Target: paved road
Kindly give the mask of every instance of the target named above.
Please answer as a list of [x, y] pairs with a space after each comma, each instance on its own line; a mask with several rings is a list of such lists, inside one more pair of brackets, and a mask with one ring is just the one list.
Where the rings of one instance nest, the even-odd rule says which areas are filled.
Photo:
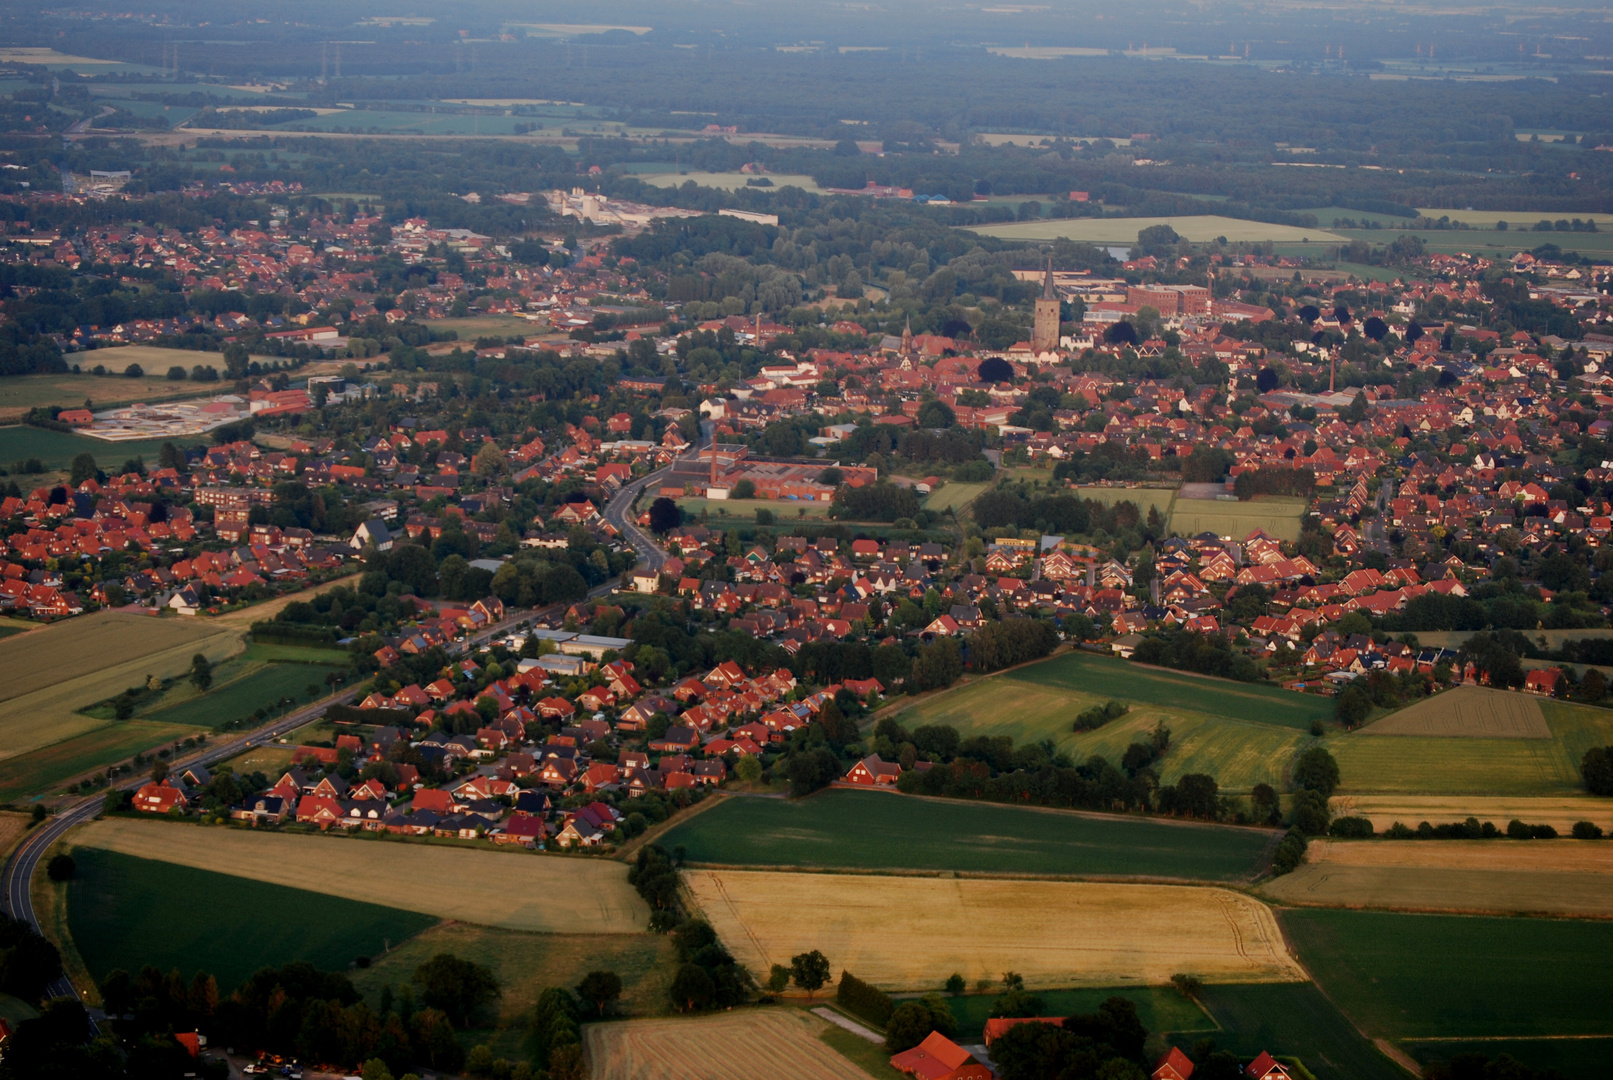
[[[6, 911], [12, 918], [24, 920], [38, 928], [39, 924], [31, 899], [31, 882], [40, 861], [51, 846], [71, 829], [92, 819], [101, 811], [105, 791], [73, 803], [31, 831], [9, 858], [0, 877]], [[332, 704], [345, 704], [358, 693], [356, 687], [333, 697], [303, 708], [252, 732], [226, 741], [213, 741], [197, 752], [173, 762], [173, 770], [176, 774], [194, 765], [210, 766], [242, 752], [250, 746], [272, 740], [314, 719]], [[47, 989], [47, 997], [79, 997], [77, 990], [65, 976]], [[132, 791], [147, 782], [147, 776], [137, 775], [109, 786], [109, 790]]]
[[651, 537], [634, 523], [631, 511], [635, 499], [644, 488], [658, 481], [670, 472], [672, 466], [666, 466], [626, 485], [610, 500], [602, 516], [630, 543], [638, 557], [638, 565], [658, 571], [666, 560], [667, 554]]
[[[0, 875], [0, 892], [6, 912], [13, 918], [25, 920], [37, 929], [40, 925], [32, 904], [31, 883], [40, 862], [51, 846], [71, 829], [92, 820], [102, 809], [104, 790], [70, 804], [30, 832], [7, 861]], [[233, 757], [252, 746], [270, 742], [316, 719], [331, 705], [351, 703], [361, 688], [355, 687], [291, 713], [253, 731], [222, 741], [213, 741], [189, 756], [174, 759], [171, 768], [175, 775], [194, 765], [211, 766]], [[466, 640], [465, 648], [478, 646], [534, 616], [533, 612], [523, 611], [510, 616]], [[47, 989], [47, 997], [79, 997], [77, 990], [65, 976]], [[146, 775], [134, 775], [109, 786], [108, 790], [133, 791], [148, 781]]]
[[[92, 820], [100, 812], [106, 791], [71, 803], [30, 832], [7, 861], [0, 875], [0, 895], [6, 911], [12, 918], [25, 920], [36, 928], [40, 926], [32, 904], [31, 883], [40, 861], [51, 846], [71, 829]], [[225, 741], [214, 741], [189, 756], [172, 760], [172, 770], [176, 774], [193, 765], [211, 766], [239, 754], [250, 747], [275, 740], [315, 719], [332, 705], [349, 703], [359, 692], [358, 686], [289, 714], [269, 724]], [[631, 507], [641, 491], [670, 472], [670, 465], [624, 486], [608, 503], [603, 516], [633, 545], [641, 564], [658, 570], [668, 555], [631, 520]], [[545, 618], [565, 609], [563, 604], [547, 609], [517, 612], [467, 639], [457, 651], [467, 651], [503, 634], [524, 621]], [[47, 990], [47, 997], [79, 997], [77, 990], [65, 976]], [[146, 782], [146, 776], [136, 775], [110, 786], [108, 790], [134, 791]], [[596, 588], [590, 595], [604, 595], [618, 586], [614, 580]]]

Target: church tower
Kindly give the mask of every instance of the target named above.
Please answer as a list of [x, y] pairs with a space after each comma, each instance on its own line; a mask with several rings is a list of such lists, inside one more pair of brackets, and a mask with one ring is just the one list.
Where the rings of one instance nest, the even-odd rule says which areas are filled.
[[1051, 266], [1051, 256], [1049, 256], [1041, 296], [1035, 301], [1033, 330], [1031, 343], [1033, 352], [1039, 354], [1056, 350], [1059, 345], [1061, 303], [1055, 291]]

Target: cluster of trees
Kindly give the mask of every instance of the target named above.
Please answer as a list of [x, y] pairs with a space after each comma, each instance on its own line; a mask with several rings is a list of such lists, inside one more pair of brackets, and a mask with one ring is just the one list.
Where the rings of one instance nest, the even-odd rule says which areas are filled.
[[835, 518], [857, 521], [894, 522], [918, 518], [921, 512], [920, 500], [911, 488], [880, 481], [858, 487], [842, 485], [836, 489], [830, 514]]
[[1162, 632], [1149, 634], [1137, 645], [1132, 658], [1138, 662], [1247, 682], [1257, 681], [1263, 675], [1260, 666], [1247, 654], [1235, 651], [1230, 642], [1220, 634], [1204, 634], [1182, 627], [1173, 627]]
[[1129, 744], [1118, 768], [1102, 755], [1093, 755], [1078, 765], [1047, 741], [1015, 747], [1011, 736], [959, 738], [955, 729], [942, 725], [920, 727], [909, 733], [894, 720], [883, 717], [876, 726], [872, 746], [882, 757], [891, 752], [906, 766], [922, 756], [934, 763], [924, 772], [907, 769], [898, 780], [898, 789], [906, 793], [1071, 808], [1121, 811], [1142, 810], [1215, 820], [1242, 820], [1243, 810], [1221, 795], [1214, 777], [1203, 774], [1185, 774], [1172, 785], [1161, 785], [1156, 765], [1170, 745], [1170, 730], [1161, 723], [1147, 739]]
[[1058, 647], [1058, 632], [1047, 622], [1036, 618], [1013, 617], [986, 623], [971, 634], [967, 640], [969, 666], [980, 673], [990, 672], [1045, 657]]
[[564, 987], [551, 987], [541, 993], [534, 1008], [530, 1031], [530, 1045], [538, 1067], [547, 1070], [549, 1080], [584, 1080], [588, 1072], [582, 1055], [579, 1025], [582, 1011], [577, 999]]
[[1481, 1052], [1468, 1052], [1455, 1055], [1448, 1061], [1431, 1061], [1424, 1067], [1424, 1080], [1566, 1080], [1565, 1074], [1553, 1067], [1536, 1069], [1504, 1053], [1492, 1058]]
[[1037, 1080], [1054, 1075], [1064, 1080], [1143, 1080], [1148, 1074], [1144, 1050], [1149, 1032], [1139, 1019], [1135, 1005], [1126, 998], [1112, 997], [1104, 1001], [1094, 1013], [1072, 1015], [1057, 1023], [1035, 1023], [1015, 1025], [994, 1041], [991, 1054], [1001, 1080]]
[[1613, 745], [1589, 748], [1583, 756], [1581, 767], [1581, 774], [1588, 790], [1593, 794], [1601, 796], [1613, 796]]
[[1079, 713], [1073, 723], [1073, 730], [1077, 732], [1093, 730], [1126, 714], [1130, 707], [1118, 701], [1111, 700], [1100, 706], [1094, 706]]
[[1307, 468], [1262, 467], [1257, 469], [1240, 472], [1235, 481], [1235, 492], [1239, 500], [1247, 501], [1258, 495], [1277, 495], [1309, 498], [1314, 490], [1316, 482], [1314, 472]]
[[[1274, 872], [1281, 875], [1290, 872], [1302, 862], [1309, 838], [1328, 834], [1331, 817], [1328, 800], [1340, 781], [1340, 771], [1336, 761], [1323, 745], [1314, 744], [1300, 753], [1293, 766], [1292, 776], [1295, 787], [1290, 818], [1291, 826], [1272, 855]], [[1275, 817], [1275, 793], [1268, 790], [1258, 793], [1256, 803], [1261, 802], [1261, 795], [1271, 800]]]

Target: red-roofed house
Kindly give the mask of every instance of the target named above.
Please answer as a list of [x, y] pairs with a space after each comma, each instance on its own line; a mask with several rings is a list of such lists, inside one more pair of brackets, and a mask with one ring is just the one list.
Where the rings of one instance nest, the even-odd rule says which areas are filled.
[[183, 792], [165, 782], [159, 783], [153, 782], [142, 786], [136, 793], [133, 799], [133, 805], [136, 810], [154, 813], [166, 813], [171, 809], [178, 808], [182, 810], [188, 806], [188, 800]]
[[876, 753], [858, 762], [849, 770], [844, 779], [851, 783], [865, 785], [895, 785], [901, 773], [901, 766], [893, 762], [884, 762]]
[[1527, 692], [1554, 697], [1564, 674], [1560, 669], [1548, 668], [1527, 671], [1523, 689]]
[[1150, 1075], [1150, 1080], [1190, 1080], [1195, 1067], [1194, 1063], [1179, 1048], [1173, 1047], [1158, 1060]]
[[987, 1067], [974, 1061], [971, 1054], [938, 1032], [932, 1032], [918, 1046], [893, 1056], [890, 1060], [892, 1068], [921, 1080], [991, 1080], [993, 1074]]
[[1264, 1051], [1250, 1064], [1244, 1068], [1244, 1074], [1254, 1080], [1292, 1080], [1292, 1075], [1286, 1067], [1272, 1058], [1270, 1054]]

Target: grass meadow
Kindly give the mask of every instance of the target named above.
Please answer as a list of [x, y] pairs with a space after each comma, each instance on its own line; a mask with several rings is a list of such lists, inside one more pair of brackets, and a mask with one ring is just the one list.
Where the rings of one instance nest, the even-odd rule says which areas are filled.
[[1258, 830], [1045, 810], [837, 789], [796, 801], [733, 796], [670, 830], [658, 842], [669, 850], [682, 845], [690, 862], [744, 866], [972, 872], [1085, 876], [1129, 876], [1231, 881], [1252, 879], [1264, 863], [1269, 834]]
[[1308, 504], [1306, 499], [1274, 496], [1267, 496], [1244, 502], [1203, 499], [1177, 498], [1172, 505], [1170, 523], [1171, 531], [1184, 536], [1193, 536], [1203, 532], [1240, 539], [1259, 528], [1269, 535], [1288, 542], [1298, 541], [1301, 521]]
[[1211, 1035], [1217, 1047], [1248, 1058], [1264, 1050], [1280, 1057], [1298, 1057], [1316, 1080], [1405, 1080], [1405, 1074], [1365, 1038], [1349, 1022], [1312, 983], [1213, 985], [1204, 987], [1199, 998], [1220, 1029]]
[[397, 945], [437, 923], [433, 917], [382, 906], [89, 848], [74, 851], [77, 872], [68, 890], [68, 914], [73, 939], [90, 973], [98, 979], [117, 968], [134, 972], [149, 963], [164, 971], [177, 968], [187, 980], [197, 969], [213, 973], [224, 995], [259, 968], [303, 959], [324, 970], [345, 971], [358, 956], [379, 956], [388, 945]]
[[[0, 378], [0, 413], [10, 412], [15, 415], [37, 406], [81, 407], [87, 399], [97, 409], [138, 402], [153, 402], [210, 393], [222, 393], [224, 384], [168, 380], [164, 376], [167, 366], [182, 364], [188, 368], [209, 361], [209, 354], [176, 351], [176, 357], [157, 371], [147, 366], [150, 361], [138, 357], [129, 349], [108, 349], [82, 355], [95, 359], [79, 361], [90, 366], [98, 363], [117, 370], [115, 375], [72, 374], [18, 375]], [[139, 363], [148, 373], [134, 379], [120, 374], [130, 363]], [[147, 353], [160, 351], [146, 348]]]
[[1141, 515], [1145, 520], [1150, 510], [1157, 510], [1160, 515], [1168, 520], [1176, 494], [1176, 487], [1121, 487], [1089, 485], [1076, 487], [1075, 494], [1080, 498], [1099, 502], [1108, 507], [1129, 501], [1138, 507]]
[[1613, 1035], [1613, 971], [1605, 961], [1613, 950], [1613, 922], [1575, 920], [1406, 914], [1312, 909], [1282, 911], [1281, 922], [1300, 957], [1329, 996], [1367, 1033], [1394, 1039]]
[[1004, 677], [1014, 681], [1049, 686], [1098, 698], [1159, 705], [1198, 712], [1227, 719], [1243, 720], [1307, 731], [1312, 720], [1332, 717], [1332, 702], [1312, 695], [1304, 695], [1271, 687], [1150, 668], [1114, 658], [1083, 652], [1073, 652], [1020, 668]]
[[[0, 466], [10, 469], [15, 463], [37, 457], [48, 472], [66, 471], [73, 457], [84, 452], [92, 454], [103, 469], [114, 470], [131, 458], [142, 457], [149, 467], [154, 467], [164, 441], [171, 441], [179, 448], [206, 442], [204, 438], [180, 438], [112, 443], [82, 435], [17, 425], [0, 427]], [[6, 386], [16, 378], [45, 378], [49, 377], [23, 376], [0, 379], [0, 414], [5, 413]], [[27, 487], [30, 477], [24, 475], [17, 477], [18, 486]], [[71, 398], [59, 403], [74, 404]]]
[[1173, 217], [1151, 217], [1079, 218], [978, 226], [970, 230], [981, 234], [1011, 240], [1049, 241], [1063, 237], [1077, 242], [1135, 244], [1141, 230], [1162, 224], [1172, 227], [1179, 235], [1195, 243], [1209, 242], [1223, 236], [1232, 242], [1250, 241], [1343, 243], [1347, 239], [1323, 228], [1305, 228], [1263, 223], [1214, 215], [1196, 215]]
[[1525, 796], [1580, 795], [1585, 791], [1578, 767], [1590, 747], [1613, 743], [1613, 712], [1558, 701], [1542, 701], [1538, 704], [1550, 729], [1551, 739], [1426, 736], [1374, 736], [1369, 728], [1332, 738], [1328, 745], [1341, 767], [1341, 793], [1467, 794], [1477, 796]]
[[[250, 644], [242, 656], [229, 660], [214, 671], [214, 681], [207, 693], [199, 693], [186, 681], [176, 681], [165, 693], [136, 714], [141, 720], [209, 727], [248, 716], [259, 707], [268, 707], [289, 696], [299, 703], [329, 694], [330, 686], [324, 681], [331, 672], [345, 670], [350, 656], [342, 650]], [[312, 699], [306, 690], [312, 684], [319, 689]]]
[[970, 483], [954, 481], [948, 481], [940, 488], [924, 499], [923, 507], [932, 511], [961, 510], [991, 486], [989, 482]]
[[[638, 179], [649, 185], [667, 188], [680, 187], [691, 180], [701, 187], [732, 191], [747, 188], [747, 181], [759, 178], [751, 175], [736, 173], [691, 172], [685, 173], [668, 172], [638, 175]], [[794, 186], [811, 193], [823, 194], [825, 190], [819, 186], [811, 176], [802, 174], [769, 174], [765, 177], [772, 182], [772, 186], [758, 189], [765, 192], [775, 191], [787, 186]]]
[[[214, 623], [117, 612], [101, 612], [60, 622], [36, 631], [0, 640], [0, 669], [7, 673], [0, 690], [0, 766], [21, 755], [107, 728], [109, 720], [84, 715], [79, 711], [133, 686], [144, 685], [149, 677], [181, 676], [199, 651], [217, 662], [239, 649], [239, 632]], [[116, 732], [107, 730], [106, 737], [119, 742]]]
[[377, 1008], [382, 987], [407, 984], [415, 968], [442, 951], [488, 966], [500, 980], [503, 993], [488, 1024], [463, 1033], [468, 1046], [486, 1042], [499, 1057], [521, 1058], [532, 1010], [542, 990], [552, 986], [575, 987], [590, 970], [611, 970], [623, 979], [623, 993], [616, 1014], [628, 1017], [654, 1016], [668, 1011], [667, 987], [674, 969], [671, 940], [661, 935], [530, 934], [448, 922], [425, 931], [378, 959], [370, 968], [353, 973], [354, 986]]
[[[948, 724], [965, 736], [1013, 736], [1017, 745], [1047, 739], [1079, 761], [1096, 753], [1117, 762], [1130, 742], [1145, 740], [1157, 722], [1166, 724], [1172, 732], [1171, 748], [1160, 763], [1161, 778], [1168, 783], [1187, 773], [1208, 773], [1228, 792], [1246, 792], [1263, 782], [1281, 786], [1290, 763], [1307, 740], [1310, 722], [1332, 715], [1328, 700], [1271, 688], [1156, 669], [1084, 652], [1071, 652], [1000, 675], [975, 680], [925, 699], [897, 714], [903, 725]], [[1130, 713], [1093, 731], [1074, 733], [1071, 722], [1079, 711], [1112, 699], [1128, 703]]]
[[[1262, 782], [1280, 785], [1291, 760], [1308, 739], [1308, 723], [1327, 714], [1326, 701], [1283, 691], [1141, 667], [1128, 662], [1076, 652], [998, 676], [980, 679], [922, 701], [897, 716], [904, 725], [948, 724], [965, 736], [1013, 736], [1017, 745], [1047, 739], [1079, 761], [1097, 753], [1116, 763], [1132, 741], [1145, 741], [1157, 723], [1165, 723], [1172, 732], [1171, 747], [1160, 764], [1162, 779], [1168, 783], [1187, 773], [1208, 773], [1227, 791], [1243, 792]], [[1074, 733], [1071, 722], [1079, 711], [1112, 699], [1129, 703], [1131, 712], [1093, 731]]]
[[0, 760], [0, 803], [14, 801], [56, 789], [71, 779], [132, 756], [196, 734], [195, 727], [131, 720], [102, 726], [93, 730], [17, 756]]
[[1613, 1057], [1613, 1037], [1595, 1038], [1533, 1039], [1498, 1039], [1406, 1041], [1400, 1047], [1422, 1064], [1449, 1060], [1459, 1054], [1480, 1053], [1490, 1058], [1507, 1054], [1538, 1071], [1553, 1069], [1574, 1080], [1588, 1080], [1606, 1075], [1608, 1058]]

